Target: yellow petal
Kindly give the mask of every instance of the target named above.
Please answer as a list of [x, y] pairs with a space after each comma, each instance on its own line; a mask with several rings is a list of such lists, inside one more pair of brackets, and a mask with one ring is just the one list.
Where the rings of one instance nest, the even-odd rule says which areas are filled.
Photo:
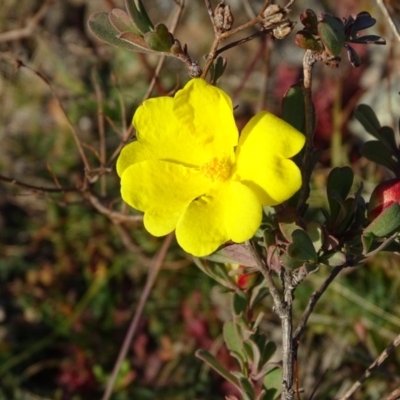
[[206, 162], [212, 157], [223, 157], [230, 158], [238, 141], [238, 131], [234, 120], [231, 100], [223, 91], [207, 83], [202, 79], [193, 79], [187, 83], [183, 89], [177, 92], [174, 98], [164, 96], [147, 100], [136, 110], [133, 120], [133, 124], [137, 131], [137, 141], [124, 147], [117, 161], [117, 172], [120, 177], [124, 170], [132, 164], [143, 161], [160, 159], [180, 163], [189, 166], [200, 166]]
[[173, 105], [174, 99], [170, 97], [160, 97], [147, 100], [137, 109], [133, 119], [133, 123], [136, 129], [137, 141], [129, 144], [123, 148], [117, 161], [117, 172], [120, 177], [126, 168], [135, 163], [148, 160], [170, 160], [190, 166], [201, 165], [207, 157], [205, 152], [199, 144], [196, 134], [180, 124], [173, 112]]
[[191, 131], [196, 133], [202, 146], [206, 148], [209, 152], [209, 156], [223, 156], [225, 152], [229, 152], [237, 145], [238, 139], [238, 132], [233, 115], [233, 109], [231, 100], [227, 94], [221, 90], [211, 85], [204, 80], [200, 79], [193, 79], [187, 83], [183, 90], [177, 92], [174, 101], [174, 113], [180, 123]]
[[289, 159], [299, 152], [304, 145], [305, 139], [304, 135], [284, 121], [270, 113], [261, 112], [251, 119], [242, 132], [236, 152], [236, 178], [255, 191], [262, 205], [275, 205], [281, 203], [291, 197], [301, 187], [301, 174], [299, 168]]
[[196, 170], [177, 164], [163, 161], [154, 160], [150, 161], [145, 161], [134, 164], [124, 170], [121, 179], [121, 194], [124, 201], [134, 208], [145, 212], [144, 220], [146, 229], [155, 236], [161, 236], [170, 232], [175, 229], [176, 223], [181, 214], [194, 199], [204, 194], [208, 189], [211, 183]]
[[221, 245], [229, 240], [239, 243], [250, 239], [254, 234], [260, 225], [262, 216], [262, 208], [256, 195], [247, 187], [236, 181], [227, 181], [217, 185], [206, 195], [192, 202], [181, 216], [177, 224], [176, 233], [177, 240], [181, 247], [187, 252], [199, 257], [207, 255], [213, 252]]

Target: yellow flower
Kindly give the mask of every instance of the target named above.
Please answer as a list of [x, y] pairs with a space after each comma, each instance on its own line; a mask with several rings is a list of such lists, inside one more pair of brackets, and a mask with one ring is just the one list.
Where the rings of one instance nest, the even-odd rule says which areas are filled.
[[123, 148], [117, 162], [117, 171], [121, 179], [121, 192], [123, 200], [134, 208], [144, 212], [144, 226], [154, 236], [162, 236], [176, 230], [177, 241], [184, 250], [196, 256], [204, 256], [212, 253], [221, 245], [230, 240], [239, 243], [250, 239], [259, 227], [262, 219], [262, 205], [278, 205], [290, 197], [301, 187], [301, 174], [294, 162], [288, 159], [298, 153], [304, 145], [304, 136], [284, 121], [267, 112], [260, 112], [249, 121], [239, 136], [233, 115], [232, 102], [226, 93], [201, 79], [193, 79], [173, 97], [162, 97], [146, 100], [137, 110], [132, 121], [137, 131], [137, 140]]

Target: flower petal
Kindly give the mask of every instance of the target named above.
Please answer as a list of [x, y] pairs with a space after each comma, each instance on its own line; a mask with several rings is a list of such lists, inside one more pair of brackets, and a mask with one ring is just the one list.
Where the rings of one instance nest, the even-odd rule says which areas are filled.
[[201, 145], [207, 148], [210, 156], [216, 156], [223, 155], [226, 151], [230, 152], [237, 144], [238, 140], [238, 132], [233, 115], [232, 101], [226, 93], [202, 79], [193, 79], [186, 84], [183, 90], [177, 92], [174, 101], [174, 113], [182, 125], [188, 128], [191, 132], [195, 132], [199, 138]]
[[137, 131], [137, 141], [129, 144], [123, 148], [117, 162], [117, 171], [120, 177], [124, 170], [132, 164], [147, 160], [172, 160], [187, 165], [199, 165], [205, 157], [204, 152], [194, 134], [180, 124], [173, 112], [173, 98], [164, 96], [147, 100], [136, 110], [133, 120], [133, 123]]
[[117, 171], [120, 176], [129, 165], [142, 161], [159, 159], [181, 163], [188, 166], [199, 166], [207, 161], [212, 157], [224, 156], [230, 159], [238, 140], [238, 131], [234, 120], [231, 100], [223, 91], [209, 84], [202, 79], [193, 79], [187, 83], [185, 87], [176, 93], [175, 98], [165, 96], [146, 100], [136, 111], [133, 120], [133, 124], [136, 128], [138, 141], [124, 147], [117, 161]]
[[177, 224], [176, 231], [177, 240], [181, 247], [187, 252], [199, 257], [207, 255], [213, 252], [221, 245], [229, 240], [240, 243], [249, 239], [252, 237], [260, 225], [262, 217], [262, 207], [256, 195], [249, 188], [237, 181], [227, 181], [216, 186], [208, 193], [200, 198], [192, 202], [187, 209], [181, 216]]
[[124, 170], [121, 179], [121, 194], [124, 201], [134, 208], [145, 212], [144, 220], [146, 229], [155, 236], [162, 236], [172, 231], [175, 227], [178, 219], [187, 206], [196, 198], [204, 194], [208, 189], [210, 185], [210, 181], [203, 177], [197, 170], [180, 165], [164, 161], [154, 160], [149, 161], [145, 161], [134, 164]]
[[288, 159], [298, 153], [304, 145], [305, 139], [304, 135], [284, 121], [270, 113], [260, 112], [248, 122], [241, 134], [236, 152], [236, 178], [255, 191], [262, 205], [275, 205], [281, 203], [291, 197], [301, 187], [301, 172], [294, 162]]

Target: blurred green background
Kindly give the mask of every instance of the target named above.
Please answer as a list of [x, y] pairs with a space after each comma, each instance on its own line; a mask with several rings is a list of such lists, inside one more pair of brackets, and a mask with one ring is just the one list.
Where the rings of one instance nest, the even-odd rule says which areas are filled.
[[[100, 399], [145, 285], [147, 274], [163, 241], [145, 232], [140, 221], [112, 220], [107, 211], [135, 214], [120, 203], [119, 181], [114, 169], [115, 151], [131, 134], [129, 127], [133, 112], [144, 98], [159, 58], [126, 52], [98, 42], [86, 28], [90, 13], [124, 7], [122, 1], [67, 0], [48, 3], [35, 0], [1, 0], [0, 30], [0, 399]], [[223, 364], [235, 368], [221, 340], [221, 325], [229, 316], [229, 299], [174, 243], [169, 249], [117, 381], [113, 400], [138, 399], [221, 399], [234, 391], [193, 356], [197, 348], [213, 349]], [[333, 399], [348, 388], [400, 331], [400, 272], [398, 256], [381, 254], [361, 267], [346, 270], [327, 291], [312, 315], [300, 348], [298, 364], [300, 384], [308, 399], [315, 388], [315, 399]], [[376, 183], [390, 175], [360, 157], [359, 150], [365, 135], [351, 116], [354, 106], [361, 101], [371, 104], [383, 124], [399, 127], [400, 45], [396, 42], [380, 9], [373, 0], [297, 1], [290, 17], [295, 22], [305, 7], [343, 17], [366, 10], [379, 20], [374, 31], [387, 39], [387, 46], [358, 48], [364, 64], [356, 70], [348, 64], [345, 53], [339, 70], [315, 67], [314, 98], [318, 117], [316, 139], [322, 157], [313, 179], [312, 205], [325, 207], [325, 181], [331, 166], [351, 164], [359, 181], [364, 181], [366, 199]], [[220, 83], [238, 105], [237, 120], [239, 126], [262, 107], [279, 115], [281, 98], [287, 89], [301, 78], [302, 50], [294, 47], [294, 32], [282, 42], [258, 39], [226, 53], [229, 68]], [[193, 59], [202, 61], [214, 37], [203, 1], [188, 0], [175, 34], [187, 46]], [[353, 398], [376, 400], [400, 385], [400, 353], [397, 349]], [[166, 60], [152, 95], [166, 95], [188, 79], [184, 66], [173, 60]], [[310, 296], [329, 272], [323, 268], [296, 289], [295, 321], [299, 318]], [[170, 25], [178, 9], [174, 0], [144, 2], [153, 21]], [[237, 25], [249, 19], [262, 1], [230, 1]], [[279, 346], [280, 328], [268, 297], [265, 302], [264, 329]], [[71, 131], [78, 135], [91, 167], [86, 171]], [[76, 190], [87, 177], [96, 176], [86, 193]], [[396, 22], [400, 8], [395, 0], [386, 3]], [[9, 182], [8, 178], [37, 187], [33, 189]], [[51, 192], [39, 188], [70, 188]], [[93, 197], [102, 205], [97, 209]]]

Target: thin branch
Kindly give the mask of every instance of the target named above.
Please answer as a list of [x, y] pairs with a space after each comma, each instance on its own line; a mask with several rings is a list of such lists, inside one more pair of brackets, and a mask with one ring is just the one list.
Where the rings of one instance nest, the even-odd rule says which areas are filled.
[[[377, 358], [367, 369], [364, 373], [345, 394], [345, 395], [340, 398], [340, 400], [349, 400], [352, 395], [359, 389], [366, 379], [370, 376], [372, 372], [382, 364], [385, 360], [396, 348], [396, 347], [400, 345], [400, 333], [394, 340]], [[392, 397], [393, 400], [397, 397]]]
[[293, 388], [294, 378], [294, 348], [292, 337], [292, 305], [294, 288], [291, 283], [291, 272], [283, 269], [283, 275], [282, 279], [283, 287], [283, 299], [272, 277], [272, 271], [265, 262], [260, 257], [252, 243], [248, 241], [248, 247], [252, 254], [254, 260], [258, 269], [263, 275], [266, 281], [270, 293], [274, 303], [274, 311], [279, 317], [281, 321], [282, 333], [282, 394], [281, 398], [284, 400], [293, 400], [295, 393]]
[[307, 322], [318, 301], [322, 295], [326, 290], [335, 278], [347, 265], [343, 265], [334, 267], [328, 277], [323, 283], [318, 290], [315, 291], [310, 298], [307, 306], [304, 312], [296, 330], [294, 334], [293, 340], [296, 348], [301, 337], [304, 332]]
[[51, 0], [46, 0], [41, 7], [33, 17], [29, 19], [25, 27], [23, 28], [10, 31], [6, 32], [0, 34], [0, 42], [13, 41], [22, 39], [30, 37], [39, 23], [45, 15], [47, 11], [50, 6], [55, 1]]
[[[207, 58], [206, 64], [203, 70], [201, 77], [205, 78], [212, 64], [215, 59], [221, 52], [218, 48], [221, 42], [227, 38], [245, 29], [252, 27], [258, 23], [262, 20], [261, 16], [256, 16], [255, 18], [248, 22], [234, 29], [228, 31], [222, 32], [218, 31], [213, 23], [215, 34], [215, 38], [208, 55]], [[244, 38], [244, 41], [240, 41], [236, 42], [236, 45], [249, 41]], [[229, 46], [231, 47], [226, 47], [224, 51], [234, 46]]]
[[222, 47], [216, 51], [215, 56], [216, 57], [222, 53], [232, 48], [252, 40], [268, 33], [268, 31], [258, 31], [247, 37], [241, 39], [230, 43]]
[[111, 220], [116, 223], [125, 222], [135, 223], [140, 222], [144, 219], [142, 215], [128, 215], [120, 212], [114, 211], [110, 209], [103, 205], [97, 196], [92, 193], [88, 190], [82, 192], [83, 196], [89, 201], [94, 208], [102, 214], [106, 216]]
[[149, 271], [145, 287], [139, 301], [139, 303], [136, 309], [131, 322], [112, 372], [108, 380], [106, 388], [102, 400], [109, 400], [112, 394], [115, 383], [122, 363], [126, 357], [133, 338], [136, 332], [140, 318], [142, 315], [145, 305], [153, 287], [163, 262], [165, 258], [174, 236], [173, 234], [169, 234], [165, 239], [161, 248], [155, 257], [154, 262]]
[[400, 32], [391, 15], [391, 14], [387, 8], [387, 7], [383, 0], [376, 0], [376, 1], [382, 12], [384, 16], [389, 23], [389, 25], [392, 31], [395, 38], [400, 42]]
[[380, 400], [398, 400], [400, 397], [400, 387], [399, 387], [393, 391], [382, 399]]
[[282, 300], [278, 289], [272, 277], [272, 271], [261, 258], [259, 255], [252, 242], [248, 241], [247, 245], [249, 249], [252, 254], [254, 261], [255, 259], [257, 269], [261, 272], [265, 279], [270, 293], [272, 297], [277, 312], [282, 309], [283, 305], [283, 301]]
[[0, 181], [2, 181], [24, 188], [39, 192], [48, 193], [58, 193], [75, 192], [79, 192], [79, 189], [76, 187], [59, 187], [53, 188], [33, 185], [11, 178], [1, 175], [0, 176]]
[[218, 31], [217, 28], [215, 24], [214, 17], [214, 13], [210, 0], [205, 0], [206, 7], [212, 24], [215, 33], [219, 32]]

